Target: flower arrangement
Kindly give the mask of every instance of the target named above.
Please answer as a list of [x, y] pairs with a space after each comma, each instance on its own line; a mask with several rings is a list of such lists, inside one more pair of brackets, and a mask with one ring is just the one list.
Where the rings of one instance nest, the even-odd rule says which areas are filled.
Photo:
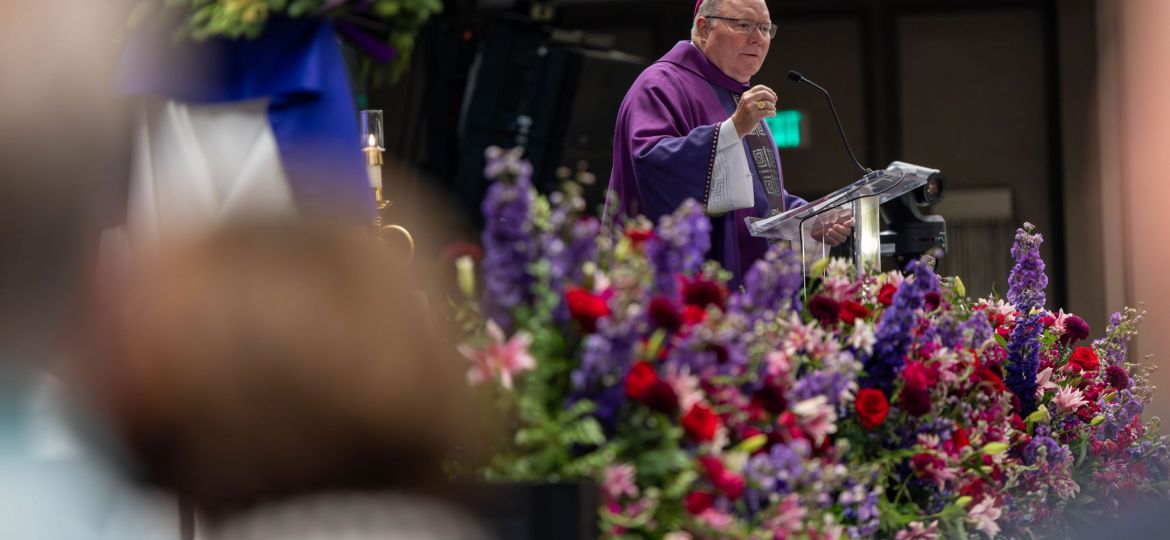
[[149, 0], [140, 4], [134, 19], [143, 18], [145, 12], [159, 7], [159, 3], [171, 10], [177, 10], [182, 20], [178, 36], [199, 40], [218, 38], [257, 38], [271, 19], [279, 17], [291, 18], [322, 17], [333, 21], [338, 34], [361, 53], [360, 69], [362, 74], [372, 74], [376, 83], [397, 81], [408, 67], [418, 31], [433, 15], [442, 11], [442, 0], [163, 0]]
[[464, 260], [460, 317], [469, 336], [459, 350], [469, 359], [468, 382], [493, 398], [510, 422], [510, 438], [481, 473], [487, 479], [529, 481], [596, 479], [604, 496], [599, 521], [606, 536], [658, 538], [926, 538], [1057, 534], [1137, 500], [1165, 498], [1170, 488], [1170, 451], [1154, 423], [1139, 417], [1152, 392], [1146, 367], [1128, 361], [1125, 348], [1143, 315], [1130, 308], [1114, 314], [1103, 337], [1086, 344], [1090, 331], [1082, 317], [1045, 308], [1042, 238], [1027, 224], [1016, 234], [1007, 296], [970, 301], [959, 278], [940, 278], [925, 264], [913, 261], [906, 270], [858, 277], [850, 263], [836, 259], [815, 262], [805, 283], [795, 253], [775, 246], [746, 273], [741, 290], [728, 291], [726, 272], [704, 259], [711, 226], [698, 204], [690, 200], [655, 225], [636, 219], [605, 235], [572, 189], [543, 198], [530, 187], [531, 169], [516, 151], [488, 150], [486, 175], [493, 180], [485, 200], [480, 296]]

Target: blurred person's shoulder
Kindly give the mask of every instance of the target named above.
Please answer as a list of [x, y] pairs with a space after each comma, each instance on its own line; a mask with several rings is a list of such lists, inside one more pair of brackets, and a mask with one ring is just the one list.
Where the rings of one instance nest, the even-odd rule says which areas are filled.
[[206, 531], [206, 540], [326, 540], [336, 538], [359, 540], [431, 540], [450, 539], [487, 540], [491, 538], [473, 518], [456, 507], [438, 500], [419, 495], [391, 492], [342, 493], [305, 496], [278, 503], [263, 505], [233, 518]]

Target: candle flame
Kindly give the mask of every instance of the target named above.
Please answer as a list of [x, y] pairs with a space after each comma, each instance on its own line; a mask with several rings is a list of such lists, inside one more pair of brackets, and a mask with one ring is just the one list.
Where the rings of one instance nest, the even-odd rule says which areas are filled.
[[370, 133], [368, 137], [368, 146], [377, 146], [377, 139], [375, 135], [375, 134]]

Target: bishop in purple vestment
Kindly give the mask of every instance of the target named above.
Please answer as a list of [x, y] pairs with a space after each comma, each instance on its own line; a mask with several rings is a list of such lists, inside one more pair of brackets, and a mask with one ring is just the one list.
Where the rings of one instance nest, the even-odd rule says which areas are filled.
[[[655, 221], [690, 198], [702, 203], [712, 221], [712, 246], [707, 258], [719, 261], [733, 275], [732, 286], [736, 286], [753, 261], [761, 258], [767, 248], [767, 240], [750, 236], [743, 218], [750, 216], [767, 217], [805, 202], [784, 190], [779, 154], [763, 117], [775, 115], [777, 95], [764, 85], [751, 86], [748, 81], [760, 69], [776, 30], [763, 0], [700, 0], [696, 7], [691, 41], [681, 41], [640, 75], [626, 95], [619, 111], [615, 131], [614, 160], [605, 212], [607, 220], [642, 214]], [[850, 232], [846, 226], [826, 232], [825, 241], [831, 244], [841, 243]]]

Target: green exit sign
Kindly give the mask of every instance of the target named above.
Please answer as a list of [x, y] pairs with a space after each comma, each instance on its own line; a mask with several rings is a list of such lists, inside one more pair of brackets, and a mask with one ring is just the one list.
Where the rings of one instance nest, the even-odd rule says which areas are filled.
[[805, 129], [803, 123], [806, 118], [800, 110], [778, 110], [775, 116], [765, 118], [766, 123], [773, 136], [778, 147], [782, 149], [803, 147], [802, 133]]

